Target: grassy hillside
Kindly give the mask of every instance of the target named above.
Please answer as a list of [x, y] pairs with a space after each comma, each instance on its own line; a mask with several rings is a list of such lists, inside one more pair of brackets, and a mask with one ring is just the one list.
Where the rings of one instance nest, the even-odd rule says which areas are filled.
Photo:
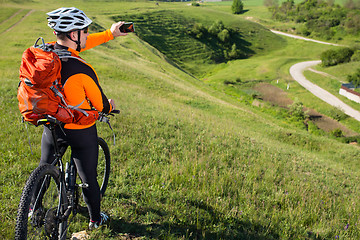
[[[217, 13], [216, 19], [212, 18], [214, 14], [213, 9], [203, 6], [198, 8], [189, 6], [173, 10], [159, 10], [153, 9], [141, 14], [125, 15], [114, 16], [113, 19], [116, 21], [123, 19], [135, 22], [138, 36], [166, 55], [166, 56], [186, 70], [197, 76], [204, 76], [216, 66], [214, 65], [229, 61], [224, 55], [224, 52], [230, 52], [232, 46], [235, 44], [239, 52], [238, 58], [245, 59], [255, 55], [264, 54], [281, 47], [285, 44], [284, 40], [258, 24], [244, 20], [236, 16], [221, 12]], [[224, 29], [230, 33], [228, 38], [221, 40], [218, 38], [219, 33], [212, 34], [208, 31], [218, 25], [215, 24], [223, 25], [219, 32]]]
[[[132, 238], [148, 239], [358, 239], [360, 235], [359, 227], [360, 195], [358, 184], [360, 175], [358, 158], [360, 151], [358, 147], [340, 143], [327, 137], [311, 135], [299, 129], [223, 92], [221, 75], [233, 80], [239, 76], [241, 80], [262, 79], [266, 74], [268, 81], [280, 76], [283, 81], [288, 80], [287, 68], [293, 62], [314, 57], [319, 46], [288, 40], [285, 48], [262, 53], [249, 59], [221, 64], [209, 74], [205, 83], [176, 67], [157, 49], [134, 34], [115, 40], [84, 53], [83, 57], [94, 66], [98, 73], [105, 93], [116, 101], [123, 114], [112, 120], [117, 139], [115, 146], [110, 146], [112, 155], [112, 172], [108, 194], [103, 201], [102, 208], [110, 214], [112, 220], [108, 226], [92, 233], [93, 239], [123, 239], [128, 233]], [[18, 12], [34, 11], [12, 28], [3, 26], [6, 22], [0, 22], [1, 29], [0, 82], [1, 145], [0, 176], [0, 214], [1, 218], [0, 235], [1, 239], [12, 239], [17, 206], [23, 185], [31, 171], [37, 166], [40, 153], [40, 138], [42, 129], [22, 124], [18, 113], [16, 94], [18, 79], [18, 69], [22, 52], [40, 35], [49, 41], [54, 38], [46, 23], [45, 13], [61, 6], [56, 0], [21, 3], [2, 3], [1, 7], [7, 9], [8, 18]], [[64, 6], [75, 6], [84, 10], [102, 28], [108, 28], [116, 15], [137, 16], [157, 10], [172, 11], [184, 16], [188, 13], [192, 19], [201, 8], [190, 8], [184, 3], [161, 3], [157, 7], [154, 2], [101, 2], [65, 1]], [[78, 216], [70, 231], [83, 230], [88, 225], [86, 217]], [[98, 123], [99, 135], [111, 142], [113, 133], [105, 126]], [[28, 148], [28, 133], [32, 142], [33, 156]], [[230, 18], [224, 18], [224, 25], [236, 24]], [[222, 13], [212, 8], [214, 18]], [[288, 52], [299, 57], [285, 57]]]

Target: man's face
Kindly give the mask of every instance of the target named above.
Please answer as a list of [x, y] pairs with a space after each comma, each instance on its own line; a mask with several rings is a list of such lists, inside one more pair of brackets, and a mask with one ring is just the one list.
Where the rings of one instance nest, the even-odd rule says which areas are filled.
[[86, 29], [81, 30], [80, 43], [81, 43], [80, 45], [83, 50], [86, 46], [87, 37], [89, 36], [89, 32], [88, 28], [84, 28]]

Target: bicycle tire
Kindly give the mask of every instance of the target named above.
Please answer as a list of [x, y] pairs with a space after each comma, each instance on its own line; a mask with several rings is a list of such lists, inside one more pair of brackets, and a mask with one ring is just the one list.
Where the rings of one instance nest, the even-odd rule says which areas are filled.
[[[67, 232], [67, 219], [58, 222], [57, 210], [59, 207], [60, 215], [64, 213], [68, 206], [68, 200], [66, 196], [66, 191], [64, 185], [60, 184], [61, 174], [57, 166], [46, 164], [38, 167], [32, 172], [26, 183], [22, 193], [18, 209], [15, 230], [15, 239], [50, 239], [65, 240]], [[31, 216], [29, 216], [30, 207], [34, 209]], [[62, 199], [60, 205], [59, 203], [59, 199]], [[36, 203], [36, 207], [32, 205]], [[37, 201], [33, 202], [35, 198]]]
[[107, 188], [109, 180], [110, 174], [110, 169], [111, 161], [109, 148], [105, 140], [99, 137], [98, 139], [99, 153], [98, 161], [97, 172], [98, 177], [97, 177], [100, 188], [101, 197], [103, 197]]

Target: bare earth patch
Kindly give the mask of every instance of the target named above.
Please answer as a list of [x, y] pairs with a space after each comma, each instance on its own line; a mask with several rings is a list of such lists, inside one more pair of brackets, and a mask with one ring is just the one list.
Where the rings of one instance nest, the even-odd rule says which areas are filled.
[[[271, 103], [278, 106], [286, 108], [294, 102], [288, 97], [286, 92], [279, 88], [270, 84], [266, 83], [258, 83], [253, 89], [257, 91], [261, 94], [263, 100]], [[317, 112], [316, 110], [306, 108], [304, 111], [307, 111], [308, 114], [313, 123], [319, 128], [327, 132], [330, 132], [336, 129], [341, 129], [345, 136], [354, 136], [359, 134], [350, 130], [337, 121]]]
[[270, 84], [266, 83], [259, 83], [254, 87], [254, 91], [255, 90], [262, 94], [261, 95], [263, 100], [279, 106], [282, 107], [287, 107], [293, 103], [293, 101], [288, 97], [286, 92], [279, 88]]

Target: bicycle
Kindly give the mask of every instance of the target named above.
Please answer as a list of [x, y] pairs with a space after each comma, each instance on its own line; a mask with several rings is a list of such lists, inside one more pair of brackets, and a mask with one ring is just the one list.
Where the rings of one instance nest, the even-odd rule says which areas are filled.
[[[15, 239], [48, 239], [65, 240], [67, 235], [69, 217], [72, 213], [72, 218], [81, 211], [81, 207], [79, 203], [81, 189], [87, 187], [87, 183], [77, 183], [77, 172], [75, 163], [72, 157], [64, 166], [63, 161], [63, 157], [66, 151], [67, 147], [59, 147], [56, 140], [57, 138], [54, 128], [62, 123], [50, 116], [39, 120], [38, 125], [44, 125], [51, 130], [54, 143], [55, 155], [55, 161], [51, 164], [45, 164], [37, 167], [30, 175], [24, 187], [19, 204], [15, 229]], [[99, 150], [98, 169], [98, 180], [102, 198], [104, 195], [108, 184], [110, 173], [110, 153], [108, 145], [100, 136], [98, 139]], [[109, 120], [109, 116], [120, 113], [117, 109], [108, 114], [100, 113], [99, 121], [108, 123], [112, 130]]]

